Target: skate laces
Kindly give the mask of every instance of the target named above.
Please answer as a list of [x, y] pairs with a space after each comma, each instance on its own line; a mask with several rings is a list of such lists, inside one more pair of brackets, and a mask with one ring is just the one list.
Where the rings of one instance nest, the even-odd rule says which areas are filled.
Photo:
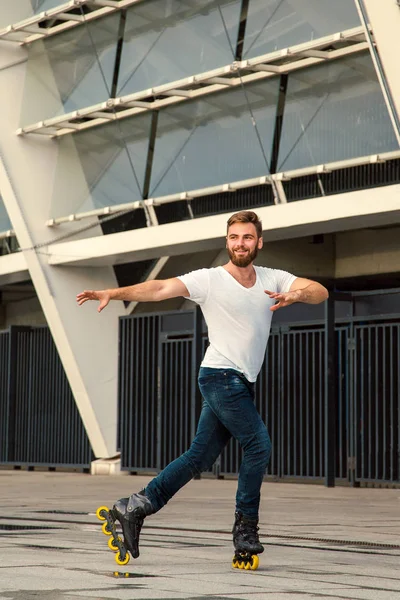
[[258, 533], [259, 529], [258, 524], [247, 521], [241, 520], [238, 525], [239, 531], [251, 542], [259, 542], [259, 535]]

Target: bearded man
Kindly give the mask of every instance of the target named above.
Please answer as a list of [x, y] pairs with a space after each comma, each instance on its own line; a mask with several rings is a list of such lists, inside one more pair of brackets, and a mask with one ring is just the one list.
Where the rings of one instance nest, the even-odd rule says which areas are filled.
[[271, 443], [267, 429], [254, 404], [255, 383], [264, 359], [273, 312], [296, 302], [317, 304], [327, 299], [328, 293], [325, 287], [314, 281], [298, 277], [285, 271], [258, 266], [252, 264], [263, 245], [261, 221], [253, 211], [241, 211], [231, 216], [227, 224], [226, 246], [230, 260], [223, 266], [201, 269], [169, 280], [155, 280], [123, 288], [95, 291], [84, 291], [76, 297], [79, 305], [89, 300], [99, 300], [99, 313], [112, 300], [144, 302], [158, 301], [179, 296], [190, 299], [200, 305], [208, 328], [209, 344], [200, 368], [198, 382], [203, 399], [202, 409], [195, 437], [189, 449], [150, 481], [144, 490], [117, 501], [109, 515], [111, 522], [119, 521], [122, 525], [125, 547], [135, 559], [139, 554], [139, 534], [145, 517], [158, 511], [186, 484], [199, 473], [210, 469], [232, 436], [241, 444], [243, 455], [238, 481], [233, 531], [235, 554], [233, 565], [243, 567], [245, 562], [255, 569], [258, 564], [258, 555], [264, 550], [258, 536], [258, 524], [261, 486], [271, 453]]

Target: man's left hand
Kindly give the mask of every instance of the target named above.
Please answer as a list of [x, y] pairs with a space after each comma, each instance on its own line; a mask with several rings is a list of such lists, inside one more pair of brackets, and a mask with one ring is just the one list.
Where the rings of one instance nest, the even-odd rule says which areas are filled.
[[300, 301], [301, 290], [294, 291], [285, 293], [272, 292], [266, 289], [265, 292], [271, 299], [276, 300], [276, 303], [272, 306], [270, 308], [271, 311], [275, 311], [279, 309]]

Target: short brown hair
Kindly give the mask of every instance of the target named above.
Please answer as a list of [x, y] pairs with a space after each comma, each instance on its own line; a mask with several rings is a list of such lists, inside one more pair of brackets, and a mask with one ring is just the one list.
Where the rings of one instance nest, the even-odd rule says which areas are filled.
[[258, 238], [262, 237], [262, 223], [257, 214], [252, 211], [241, 211], [232, 215], [229, 219], [227, 223], [227, 232], [229, 231], [229, 227], [236, 223], [251, 223], [255, 226]]

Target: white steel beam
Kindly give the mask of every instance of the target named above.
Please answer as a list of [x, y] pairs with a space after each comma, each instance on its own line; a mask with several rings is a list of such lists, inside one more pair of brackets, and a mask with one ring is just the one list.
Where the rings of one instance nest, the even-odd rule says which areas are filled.
[[0, 285], [5, 285], [11, 283], [15, 283], [18, 281], [25, 281], [30, 279], [28, 268], [24, 254], [21, 252], [16, 252], [11, 254], [5, 255], [0, 257]]
[[[364, 41], [353, 42], [353, 38], [366, 34], [361, 26], [322, 38], [240, 62], [234, 62], [223, 67], [124, 96], [110, 99], [101, 103], [29, 125], [17, 130], [18, 135], [37, 133], [58, 137], [105, 124], [111, 119], [119, 120], [141, 114], [147, 111], [159, 110], [165, 107], [250, 83], [264, 80], [282, 73], [289, 73], [328, 61], [350, 56], [368, 50], [368, 43]], [[323, 52], [323, 56], [304, 56], [305, 52], [316, 50]], [[332, 45], [339, 42], [337, 49], [332, 49]]]
[[[49, 264], [82, 267], [94, 267], [138, 261], [168, 255], [173, 256], [223, 247], [226, 229], [227, 213], [213, 216], [200, 218], [189, 221], [171, 223], [152, 228], [136, 229], [133, 236], [131, 231], [50, 245], [48, 249]], [[257, 212], [263, 223], [263, 234], [265, 241], [276, 241], [323, 233], [329, 233], [389, 225], [400, 223], [400, 184], [271, 206], [257, 208]]]
[[[93, 450], [97, 457], [108, 457], [116, 454], [117, 392], [118, 363], [117, 359], [118, 337], [118, 318], [125, 313], [123, 303], [114, 303], [100, 325], [96, 309], [82, 309], [76, 305], [75, 295], [84, 288], [115, 287], [117, 283], [113, 269], [53, 269], [48, 265], [46, 245], [58, 233], [45, 227], [54, 198], [54, 183], [57, 177], [60, 184], [57, 195], [57, 204], [59, 208], [68, 206], [69, 197], [87, 197], [88, 188], [76, 150], [71, 146], [68, 160], [60, 167], [57, 145], [46, 139], [35, 137], [24, 143], [14, 135], [20, 118], [28, 64], [20, 60], [25, 55], [25, 50], [1, 43], [0, 88], [8, 91], [0, 96], [0, 183], [1, 195], [21, 249], [15, 256], [23, 256], [57, 349]], [[33, 79], [31, 93], [33, 102], [43, 102], [40, 93], [41, 85]], [[79, 224], [75, 224], [75, 232], [80, 237], [103, 234], [99, 224], [88, 232], [77, 230]], [[51, 87], [51, 67], [45, 62], [40, 75]], [[12, 255], [3, 260], [19, 260]], [[74, 230], [72, 223], [68, 231]]]
[[[391, 0], [355, 0], [358, 11], [366, 33], [366, 37], [370, 47], [372, 59], [393, 126], [400, 147], [400, 74], [398, 64], [398, 54], [396, 48], [399, 49], [400, 11], [398, 6]], [[374, 35], [374, 44], [372, 39]]]
[[[117, 11], [126, 9], [145, 0], [121, 0], [117, 1], [107, 0], [70, 0], [70, 1], [21, 21], [11, 24], [4, 28], [0, 29], [0, 40], [20, 43], [22, 45], [31, 43], [71, 29]], [[70, 12], [86, 5], [90, 5], [91, 11], [83, 16]], [[64, 23], [57, 23], [58, 19]], [[38, 25], [42, 23], [42, 28]], [[93, 6], [98, 7], [93, 9]]]
[[327, 173], [348, 168], [371, 164], [382, 163], [400, 158], [400, 150], [380, 154], [360, 157], [292, 170], [270, 175], [227, 183], [214, 186], [181, 192], [164, 196], [156, 197], [145, 200], [136, 200], [130, 203], [116, 205], [94, 210], [51, 219], [46, 222], [47, 226], [51, 227], [84, 219], [113, 214], [120, 212], [127, 212], [143, 208], [143, 204], [150, 207], [186, 200], [190, 200], [209, 195], [242, 189], [259, 185], [271, 185], [273, 180], [278, 189], [280, 202], [285, 204], [286, 198], [281, 182], [316, 174]]

